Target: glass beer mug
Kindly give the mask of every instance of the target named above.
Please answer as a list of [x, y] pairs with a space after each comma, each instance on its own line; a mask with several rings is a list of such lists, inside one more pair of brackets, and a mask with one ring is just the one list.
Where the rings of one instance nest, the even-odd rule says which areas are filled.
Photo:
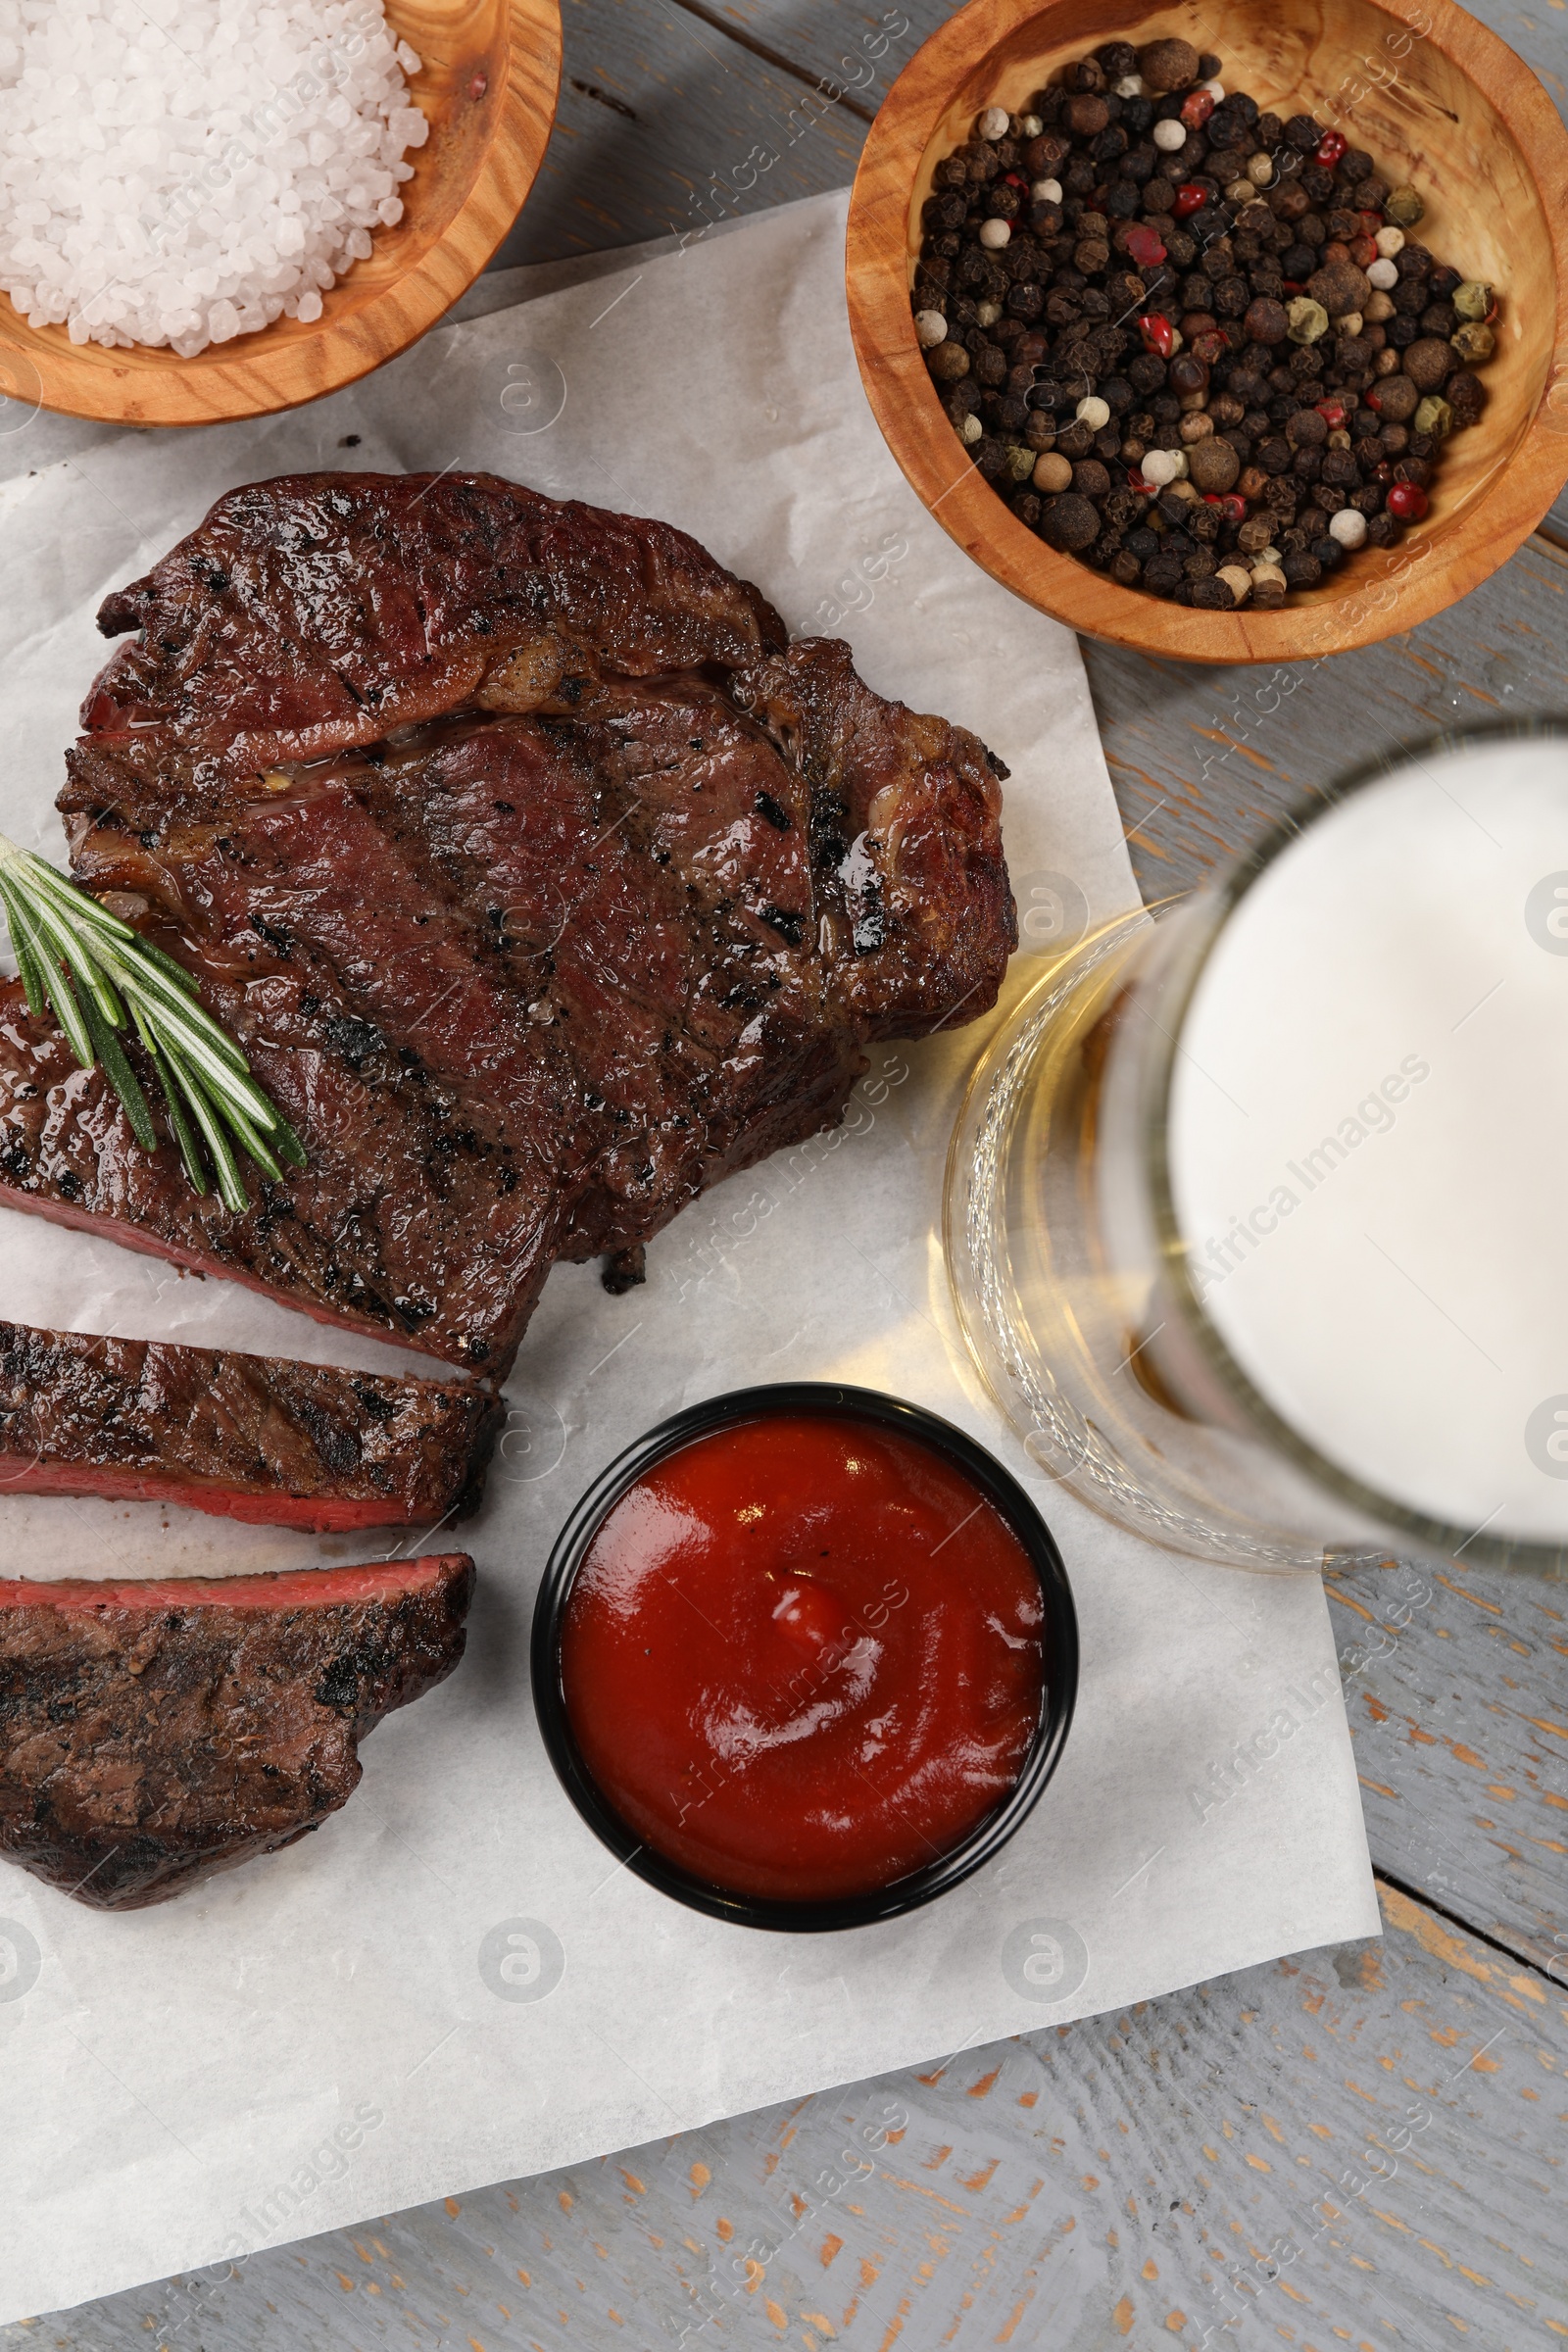
[[974, 1076], [949, 1157], [945, 1241], [958, 1317], [979, 1371], [1039, 1467], [1106, 1516], [1181, 1552], [1261, 1570], [1318, 1566], [1327, 1554], [1407, 1551], [1562, 1573], [1568, 1561], [1568, 735], [1546, 725], [1445, 739], [1382, 764], [1298, 811], [1225, 874], [1154, 920], [1141, 911], [1102, 928], [1051, 968], [999, 1031]]

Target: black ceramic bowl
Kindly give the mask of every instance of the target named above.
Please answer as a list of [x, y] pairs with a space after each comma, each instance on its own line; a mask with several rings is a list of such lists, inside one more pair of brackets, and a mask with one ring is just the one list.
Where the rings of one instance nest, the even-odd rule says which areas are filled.
[[[880, 1393], [831, 1383], [765, 1386], [728, 1393], [689, 1408], [648, 1431], [605, 1470], [576, 1505], [555, 1543], [536, 1606], [532, 1636], [532, 1683], [537, 1713], [550, 1760], [574, 1806], [604, 1843], [634, 1874], [681, 1903], [739, 1925], [787, 1932], [836, 1931], [885, 1920], [921, 1906], [954, 1888], [996, 1855], [1032, 1812], [1060, 1757], [1073, 1712], [1079, 1672], [1076, 1619], [1068, 1579], [1054, 1541], [1020, 1484], [969, 1436], [927, 1410]], [[1022, 1544], [1039, 1580], [1044, 1605], [1045, 1692], [1040, 1723], [1013, 1788], [959, 1844], [932, 1864], [863, 1894], [816, 1901], [772, 1902], [728, 1891], [694, 1876], [648, 1847], [610, 1805], [586, 1768], [570, 1729], [561, 1673], [561, 1639], [565, 1606], [579, 1568], [606, 1514], [652, 1466], [714, 1430], [779, 1414], [853, 1418], [897, 1433], [944, 1456], [987, 1497]]]

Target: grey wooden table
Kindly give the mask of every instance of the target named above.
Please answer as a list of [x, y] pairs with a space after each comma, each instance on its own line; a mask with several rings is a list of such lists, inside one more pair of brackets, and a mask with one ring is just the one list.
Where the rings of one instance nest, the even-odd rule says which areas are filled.
[[[884, 2351], [1004, 2344], [1088, 2352], [1163, 2344], [1514, 2351], [1568, 2343], [1568, 1589], [1464, 1571], [1431, 1575], [1391, 1566], [1339, 1578], [1331, 1592], [1386, 1939], [1274, 1964], [1185, 1993], [605, 2159], [254, 2256], [233, 2272], [173, 2279], [0, 2332], [0, 2351], [361, 2352], [385, 2343], [487, 2352], [730, 2343]], [[518, 264], [614, 247], [846, 182], [877, 99], [948, 0], [901, 0], [884, 21], [906, 24], [863, 79], [859, 62], [884, 10], [850, 0], [564, 0], [567, 55], [561, 115], [539, 185], [499, 260]], [[1366, 653], [1282, 671], [1200, 671], [1087, 645], [1088, 674], [1145, 895], [1164, 898], [1369, 750], [1467, 717], [1568, 708], [1568, 510], [1562, 510], [1499, 575], [1437, 623]], [[1483, 14], [1564, 99], [1568, 17], [1489, 0]], [[814, 123], [750, 196], [736, 195], [729, 173], [810, 88]], [[749, 2241], [767, 2253], [722, 2286]], [[884, 2146], [876, 2119], [904, 2116]]]

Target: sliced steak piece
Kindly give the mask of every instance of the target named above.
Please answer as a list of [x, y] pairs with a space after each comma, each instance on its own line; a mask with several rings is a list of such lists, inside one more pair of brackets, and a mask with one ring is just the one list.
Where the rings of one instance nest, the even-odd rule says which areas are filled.
[[478, 1506], [486, 1465], [505, 1418], [505, 1406], [485, 1391], [468, 1385], [378, 1376], [255, 1355], [44, 1331], [0, 1321], [0, 1492], [161, 1500], [245, 1521], [324, 1532], [465, 1516]]
[[555, 503], [490, 477], [330, 476], [288, 479], [233, 493], [143, 581], [108, 601], [100, 623], [144, 634], [113, 657], [89, 701], [63, 798], [76, 873], [185, 963], [307, 1145], [308, 1170], [257, 1191], [245, 1216], [189, 1195], [172, 1148], [140, 1154], [114, 1099], [0, 995], [0, 1198], [263, 1288], [323, 1317], [379, 1332], [490, 1373], [506, 1370], [553, 1260], [608, 1253], [622, 1265], [704, 1187], [839, 1119], [871, 1040], [918, 1036], [990, 1007], [1016, 936], [1000, 837], [1000, 764], [965, 731], [875, 696], [834, 640], [791, 644], [759, 595], [666, 526]]
[[461, 1660], [475, 1572], [467, 1556], [457, 1554], [366, 1566], [227, 1579], [121, 1582], [0, 1583], [0, 1853], [86, 1904], [120, 1910], [160, 1901], [200, 1877], [296, 1841], [346, 1801], [362, 1778], [357, 1743], [380, 1719], [441, 1682]]

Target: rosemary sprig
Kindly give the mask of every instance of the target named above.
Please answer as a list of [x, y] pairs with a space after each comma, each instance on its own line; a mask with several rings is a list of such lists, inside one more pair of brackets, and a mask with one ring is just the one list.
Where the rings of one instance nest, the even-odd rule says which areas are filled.
[[165, 1114], [190, 1183], [204, 1197], [214, 1184], [226, 1207], [243, 1214], [249, 1203], [234, 1146], [274, 1181], [283, 1175], [283, 1160], [303, 1168], [307, 1153], [288, 1122], [252, 1078], [245, 1054], [201, 1005], [195, 981], [180, 965], [52, 866], [0, 834], [0, 899], [29, 1008], [36, 1018], [52, 1009], [78, 1063], [89, 1069], [101, 1064], [141, 1146], [151, 1152], [160, 1142], [146, 1096], [121, 1045], [121, 1033], [132, 1024], [159, 1083]]

